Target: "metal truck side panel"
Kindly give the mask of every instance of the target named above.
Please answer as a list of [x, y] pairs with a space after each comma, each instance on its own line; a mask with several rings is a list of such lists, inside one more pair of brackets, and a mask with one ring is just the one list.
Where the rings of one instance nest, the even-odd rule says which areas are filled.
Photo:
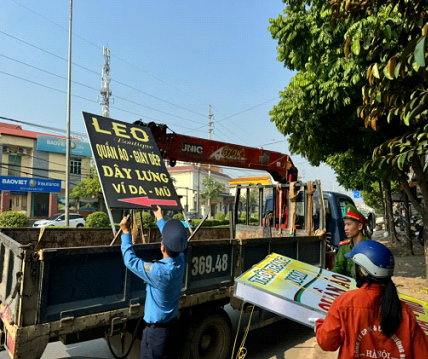
[[[44, 323], [70, 317], [75, 317], [122, 308], [132, 302], [135, 306], [144, 304], [145, 296], [145, 285], [143, 281], [124, 267], [120, 247], [100, 246], [94, 247], [45, 249], [40, 252], [41, 278], [39, 323]], [[234, 247], [229, 240], [219, 240], [215, 241], [192, 241], [186, 253], [186, 268], [184, 293], [190, 294], [233, 285], [233, 279]], [[135, 245], [136, 255], [146, 261], [158, 260], [162, 257], [158, 244]]]
[[0, 281], [0, 298], [1, 304], [0, 309], [4, 320], [8, 322], [18, 322], [19, 308], [19, 303], [18, 294], [21, 288], [22, 274], [22, 258], [21, 247], [19, 243], [9, 238], [2, 233], [0, 233], [0, 272], [1, 276]]
[[230, 240], [218, 240], [216, 241], [192, 241], [186, 253], [186, 272], [187, 272], [184, 292], [187, 294], [225, 287], [232, 286], [234, 281], [233, 271], [236, 242], [235, 240], [233, 245]]

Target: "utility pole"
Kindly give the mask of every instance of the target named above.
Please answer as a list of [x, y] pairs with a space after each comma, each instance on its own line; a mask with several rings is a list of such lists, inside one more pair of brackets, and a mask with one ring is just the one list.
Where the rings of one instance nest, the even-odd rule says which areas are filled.
[[103, 55], [105, 59], [105, 63], [102, 72], [102, 87], [100, 92], [103, 98], [101, 103], [102, 107], [102, 116], [108, 118], [110, 117], [109, 110], [109, 104], [112, 93], [109, 89], [109, 84], [111, 80], [110, 67], [110, 51], [108, 47], [103, 47]]
[[70, 197], [69, 199], [70, 191], [70, 135], [70, 130], [71, 96], [71, 66], [72, 44], [72, 10], [73, 4], [72, 0], [70, 0], [69, 23], [69, 37], [68, 60], [68, 75], [67, 98], [67, 123], [66, 146], [66, 176], [65, 181], [66, 185], [65, 192], [65, 226], [69, 226], [69, 207]]
[[[208, 139], [211, 140], [212, 126], [213, 122], [212, 121], [211, 106], [210, 104], [209, 107], [208, 126]], [[211, 204], [210, 193], [209, 196], [207, 200], [208, 206], [208, 214], [210, 218], [211, 216]], [[211, 179], [211, 166], [209, 163], [208, 168], [208, 175]]]

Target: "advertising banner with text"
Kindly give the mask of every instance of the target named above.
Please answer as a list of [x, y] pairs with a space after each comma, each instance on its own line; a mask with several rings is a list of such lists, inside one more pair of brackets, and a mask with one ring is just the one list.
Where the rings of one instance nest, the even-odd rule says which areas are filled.
[[[281, 306], [285, 302], [293, 303], [293, 311], [298, 311], [299, 307], [308, 309], [312, 313], [320, 313], [316, 315], [321, 319], [325, 316], [334, 300], [341, 294], [349, 290], [357, 289], [354, 279], [277, 254], [273, 253], [236, 279], [236, 292], [241, 292], [245, 295], [237, 297], [251, 303], [263, 306], [263, 302], [270, 303], [271, 308], [276, 308], [274, 312], [300, 321], [298, 317], [293, 318], [289, 310], [290, 306]], [[405, 295], [399, 294], [401, 300], [407, 303], [413, 311], [419, 324], [428, 336], [428, 303]], [[240, 290], [240, 286], [253, 288], [253, 291]], [[307, 320], [302, 320], [302, 324], [307, 324]], [[279, 308], [285, 308], [283, 312]]]
[[83, 116], [104, 195], [107, 205], [111, 208], [122, 208], [131, 209], [154, 208], [158, 205], [163, 208], [183, 210], [170, 177], [153, 136], [149, 128], [83, 112]]

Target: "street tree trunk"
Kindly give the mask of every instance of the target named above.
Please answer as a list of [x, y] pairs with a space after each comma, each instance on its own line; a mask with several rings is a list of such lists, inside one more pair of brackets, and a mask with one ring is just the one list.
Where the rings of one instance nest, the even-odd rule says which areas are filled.
[[390, 235], [390, 239], [391, 243], [396, 243], [397, 239], [394, 223], [393, 216], [392, 202], [391, 191], [391, 183], [389, 179], [382, 179], [382, 181], [385, 197], [385, 198], [386, 219], [388, 231]]
[[[416, 177], [416, 181], [419, 187], [422, 194], [422, 202], [421, 206], [423, 211], [419, 213], [422, 215], [424, 226], [424, 248], [426, 268], [426, 273], [428, 274], [428, 221], [428, 182], [427, 184], [428, 177], [423, 170], [424, 156], [420, 157], [415, 154], [412, 159], [412, 166], [414, 170]], [[427, 284], [428, 282], [428, 275], [427, 277]]]
[[403, 185], [403, 189], [407, 195], [414, 207], [422, 217], [424, 225], [424, 250], [426, 267], [427, 279], [428, 284], [428, 246], [427, 242], [428, 238], [428, 194], [427, 175], [423, 172], [423, 168], [419, 156], [415, 153], [412, 159], [412, 166], [415, 172], [416, 177], [416, 181], [421, 191], [423, 199], [423, 203], [421, 205], [413, 194], [411, 190], [406, 176], [402, 170], [396, 169], [401, 183]]
[[411, 251], [412, 255], [414, 255], [413, 246], [411, 235], [410, 224], [410, 215], [409, 200], [407, 195], [404, 191], [403, 194], [404, 199], [405, 219], [405, 225], [406, 241], [406, 245], [407, 249]]
[[381, 200], [383, 210], [383, 214], [385, 230], [388, 230], [387, 225], [386, 207], [384, 195], [383, 191], [383, 187], [382, 182], [379, 178], [379, 188]]

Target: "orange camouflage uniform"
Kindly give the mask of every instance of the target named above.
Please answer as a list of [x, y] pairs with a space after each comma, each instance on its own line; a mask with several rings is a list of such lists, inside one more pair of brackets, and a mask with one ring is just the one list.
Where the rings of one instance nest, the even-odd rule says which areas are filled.
[[380, 325], [379, 312], [375, 307], [382, 290], [381, 286], [377, 284], [365, 284], [359, 289], [350, 291], [342, 294], [334, 301], [325, 319], [319, 319], [316, 323], [316, 335], [319, 346], [325, 351], [334, 351], [340, 348], [338, 359], [345, 359], [362, 357], [369, 358], [409, 359], [414, 358], [428, 358], [428, 337], [416, 321], [415, 316], [409, 306], [402, 302], [402, 320], [398, 329], [390, 338], [381, 333]]

